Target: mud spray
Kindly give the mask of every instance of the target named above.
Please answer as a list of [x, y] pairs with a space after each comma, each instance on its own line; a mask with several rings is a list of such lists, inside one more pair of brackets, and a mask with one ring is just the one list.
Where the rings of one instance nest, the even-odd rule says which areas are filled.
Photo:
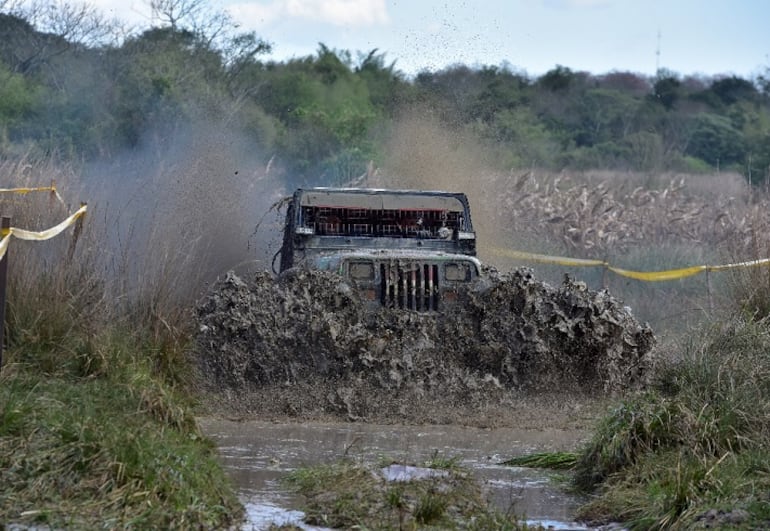
[[[536, 279], [530, 269], [519, 269], [503, 274], [488, 266], [482, 282], [461, 294], [461, 302], [445, 313], [429, 314], [383, 308], [370, 312], [338, 274], [300, 270], [278, 279], [266, 272], [243, 277], [231, 272], [219, 280], [198, 308], [199, 332], [195, 349], [203, 385], [216, 397], [217, 407], [240, 415], [265, 417], [340, 418], [385, 422], [453, 422], [458, 415], [469, 417], [532, 393], [613, 393], [642, 383], [652, 362], [650, 353], [655, 339], [650, 328], [639, 323], [622, 304], [607, 293], [594, 291], [568, 278], [557, 288]], [[479, 228], [482, 259], [485, 243], [509, 239], [493, 209], [495, 191], [483, 189], [483, 150], [469, 146], [465, 138], [447, 133], [423, 119], [403, 120], [390, 138], [388, 172], [370, 176], [365, 186], [466, 191], [470, 197], [475, 226]]]
[[615, 392], [641, 383], [650, 363], [649, 353], [654, 341], [651, 329], [639, 324], [621, 304], [605, 292], [595, 292], [569, 279], [557, 289], [536, 280], [528, 270], [523, 269], [501, 276], [490, 270], [483, 287], [461, 293], [461, 304], [448, 314], [425, 314], [384, 308], [368, 312], [356, 293], [334, 273], [298, 271], [277, 281], [268, 273], [258, 274], [248, 283], [232, 273], [220, 281], [198, 311], [200, 328], [197, 345], [199, 366], [209, 391], [222, 397], [222, 405], [243, 414], [313, 418], [328, 416], [357, 420], [426, 422], [443, 420], [443, 411], [454, 410], [468, 415], [525, 392]]

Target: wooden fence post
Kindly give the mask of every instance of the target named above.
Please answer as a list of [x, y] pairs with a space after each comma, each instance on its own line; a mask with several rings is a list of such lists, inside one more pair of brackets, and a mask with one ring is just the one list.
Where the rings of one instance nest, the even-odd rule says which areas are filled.
[[[67, 260], [69, 263], [72, 260], [78, 240], [83, 229], [83, 222], [85, 214], [79, 217], [76, 221], [69, 247], [68, 251]], [[81, 201], [81, 208], [87, 204]]]
[[[4, 347], [5, 315], [6, 298], [7, 284], [7, 276], [9, 256], [9, 249], [6, 250], [5, 256], [0, 261], [0, 368], [2, 368]], [[10, 228], [10, 224], [11, 218], [3, 215], [0, 221], [0, 228], [5, 234]]]
[[57, 192], [56, 187], [55, 180], [51, 179], [51, 191], [49, 195], [49, 204], [52, 209], [55, 204], [56, 204], [57, 200]]
[[608, 264], [605, 259], [605, 263], [602, 266], [602, 274], [601, 281], [602, 289], [608, 289]]

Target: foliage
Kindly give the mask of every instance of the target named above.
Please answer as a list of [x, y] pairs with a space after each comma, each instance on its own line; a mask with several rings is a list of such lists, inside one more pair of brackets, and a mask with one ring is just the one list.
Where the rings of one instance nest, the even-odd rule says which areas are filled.
[[[229, 527], [239, 521], [243, 511], [210, 443], [197, 429], [188, 385], [191, 368], [185, 352], [190, 330], [184, 312], [169, 305], [163, 280], [152, 276], [170, 273], [171, 261], [156, 273], [144, 264], [146, 291], [123, 292], [124, 280], [109, 269], [108, 247], [98, 223], [88, 223], [78, 231], [72, 229], [51, 240], [30, 246], [20, 240], [10, 244], [6, 317], [6, 348], [0, 373], [0, 479], [4, 486], [0, 495], [0, 521], [35, 527], [81, 529], [126, 527], [176, 529]], [[29, 194], [20, 201], [4, 193], [0, 205], [16, 227], [50, 227], [67, 213], [69, 209], [50, 194]], [[56, 175], [63, 190], [65, 165], [22, 162], [0, 164], [0, 179], [17, 184], [24, 174]]]
[[240, 506], [209, 442], [202, 437], [190, 412], [191, 404], [172, 385], [184, 372], [184, 366], [162, 364], [173, 348], [141, 326], [128, 328], [120, 323], [106, 324], [102, 287], [75, 271], [64, 278], [42, 277], [24, 298], [13, 288], [11, 301], [23, 301], [10, 307], [9, 345], [0, 382], [0, 473], [4, 488], [0, 500], [0, 517], [6, 521], [65, 528], [120, 527], [172, 528], [215, 527], [232, 524], [240, 516]]
[[72, 528], [119, 527], [166, 528], [219, 527], [237, 521], [241, 510], [211, 445], [199, 433], [187, 407], [181, 405], [179, 397], [151, 375], [150, 367], [122, 333], [102, 338], [94, 343], [108, 368], [101, 365], [101, 375], [87, 379], [67, 372], [65, 365], [51, 375], [51, 367], [40, 368], [31, 360], [23, 364], [14, 353], [0, 380], [0, 478], [4, 486], [0, 499], [0, 517], [4, 522], [27, 523], [35, 527]]
[[33, 88], [24, 76], [11, 72], [9, 68], [4, 64], [0, 62], [0, 119], [4, 123], [13, 126], [32, 112], [35, 101]]
[[674, 107], [681, 97], [681, 93], [682, 85], [679, 79], [671, 73], [666, 72], [659, 76], [654, 85], [654, 89], [652, 94], [652, 98], [663, 106], [666, 110], [670, 110]]
[[686, 153], [705, 161], [717, 167], [721, 165], [726, 166], [743, 161], [746, 151], [742, 134], [735, 128], [727, 117], [715, 115], [708, 113], [702, 113], [693, 118], [692, 130], [690, 141]]
[[514, 466], [536, 468], [541, 468], [559, 470], [570, 470], [575, 467], [577, 460], [577, 455], [572, 452], [547, 452], [545, 453], [536, 453], [519, 456], [506, 460], [500, 464], [508, 466]]
[[597, 521], [621, 521], [633, 528], [690, 528], [715, 519], [711, 524], [745, 528], [764, 527], [768, 522], [769, 507], [764, 493], [769, 486], [766, 466], [756, 463], [766, 463], [770, 455], [767, 443], [770, 430], [770, 358], [767, 354], [770, 344], [770, 325], [767, 321], [751, 322], [738, 320], [708, 329], [702, 339], [694, 338], [683, 346], [680, 356], [662, 367], [651, 390], [625, 400], [605, 417], [593, 438], [580, 455], [576, 469], [575, 484], [584, 489], [598, 489], [599, 496], [581, 510], [582, 516]]
[[426, 115], [463, 135], [469, 133], [489, 149], [489, 164], [497, 169], [532, 167], [586, 169], [604, 168], [643, 171], [728, 168], [742, 172], [758, 185], [770, 177], [770, 106], [765, 75], [753, 80], [736, 77], [687, 77], [662, 69], [653, 79], [626, 71], [595, 75], [558, 66], [535, 79], [508, 67], [455, 65], [436, 72], [425, 70], [410, 80], [376, 49], [356, 55], [321, 44], [316, 54], [279, 63], [260, 60], [273, 46], [253, 33], [239, 33], [227, 14], [213, 10], [205, 0], [186, 0], [179, 2], [153, 1], [154, 25], [123, 34], [93, 9], [52, 4], [39, 11], [15, 9], [0, 14], [0, 155], [26, 151], [21, 146], [33, 145], [37, 154], [58, 153], [76, 160], [83, 157], [93, 160], [152, 145], [160, 149], [194, 124], [213, 122], [240, 133], [295, 184], [346, 184], [386, 157], [387, 136], [405, 113]]

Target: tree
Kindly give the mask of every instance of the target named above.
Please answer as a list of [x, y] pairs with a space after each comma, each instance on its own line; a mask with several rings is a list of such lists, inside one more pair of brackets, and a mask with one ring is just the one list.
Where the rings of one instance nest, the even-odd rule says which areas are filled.
[[574, 131], [573, 137], [577, 146], [586, 146], [623, 139], [632, 130], [639, 104], [634, 98], [625, 93], [616, 90], [604, 89], [589, 89], [575, 102], [576, 106], [574, 113], [577, 120], [569, 125]]
[[265, 109], [268, 114], [276, 117], [282, 125], [276, 144], [279, 157], [299, 182], [340, 182], [353, 173], [360, 175], [374, 154], [370, 138], [371, 125], [383, 118], [383, 111], [373, 105], [366, 78], [354, 71], [349, 52], [336, 51], [320, 43], [317, 55], [291, 60], [281, 65], [270, 65], [261, 71], [259, 90], [253, 95], [253, 101]]
[[22, 73], [39, 73], [42, 68], [50, 68], [54, 63], [55, 58], [76, 49], [82, 49], [104, 45], [115, 38], [119, 24], [115, 21], [106, 19], [95, 7], [87, 4], [73, 4], [66, 2], [44, 2], [35, 0], [27, 3], [10, 3], [11, 8], [5, 13], [0, 12], [0, 48], [3, 60], [15, 71]]
[[480, 92], [471, 108], [470, 118], [486, 121], [494, 120], [496, 114], [504, 110], [508, 110], [527, 105], [529, 97], [528, 93], [529, 81], [525, 76], [515, 74], [507, 70], [494, 67], [485, 67], [478, 72], [478, 76], [484, 83], [484, 87]]
[[181, 125], [194, 121], [202, 115], [223, 116], [222, 108], [229, 101], [223, 97], [223, 88], [217, 82], [224, 79], [224, 69], [220, 55], [199, 39], [198, 35], [188, 30], [176, 29], [169, 26], [152, 28], [129, 40], [121, 47], [111, 52], [109, 61], [110, 75], [117, 89], [113, 92], [115, 113], [121, 138], [130, 145], [136, 145], [147, 131], [166, 131], [166, 136]]
[[614, 71], [597, 77], [596, 80], [598, 88], [603, 88], [616, 90], [634, 97], [641, 97], [650, 93], [652, 87], [648, 79], [642, 75], [631, 72], [619, 71]]
[[384, 112], [393, 112], [397, 106], [412, 98], [411, 93], [411, 87], [406, 81], [403, 73], [396, 69], [395, 61], [386, 64], [385, 53], [378, 53], [376, 48], [365, 54], [359, 54], [359, 61], [354, 71], [357, 77], [363, 80], [367, 87], [372, 105]]
[[0, 141], [6, 142], [14, 130], [18, 126], [26, 119], [28, 119], [34, 110], [38, 95], [38, 87], [19, 74], [11, 71], [4, 63], [0, 62]]
[[554, 92], [567, 90], [572, 84], [575, 78], [575, 73], [567, 67], [557, 65], [555, 68], [547, 72], [541, 77], [538, 80], [538, 84], [545, 89]]
[[234, 66], [236, 71], [255, 57], [271, 51], [271, 44], [258, 37], [255, 32], [237, 32], [238, 25], [227, 12], [212, 8], [209, 0], [149, 0], [152, 16], [158, 27], [168, 27], [173, 30], [187, 31], [195, 35], [198, 42], [205, 48], [218, 51], [226, 64]]
[[681, 81], [674, 75], [667, 72], [661, 72], [654, 84], [652, 98], [666, 109], [670, 111], [681, 97]]
[[692, 131], [686, 153], [699, 158], [717, 167], [743, 162], [746, 151], [746, 144], [743, 136], [726, 117], [708, 113], [702, 113], [694, 117], [691, 127]]
[[205, 0], [150, 0], [149, 5], [151, 9], [153, 20], [160, 20], [160, 26], [168, 25], [172, 30], [187, 28], [197, 29], [204, 14], [208, 9], [208, 2]]
[[713, 82], [709, 90], [715, 94], [722, 104], [727, 105], [731, 105], [741, 101], [755, 101], [759, 95], [756, 88], [751, 82], [735, 76], [724, 78]]

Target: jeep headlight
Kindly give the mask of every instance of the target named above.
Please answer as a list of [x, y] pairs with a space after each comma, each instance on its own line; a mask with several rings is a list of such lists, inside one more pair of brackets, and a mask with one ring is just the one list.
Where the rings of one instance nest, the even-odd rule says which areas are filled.
[[445, 277], [447, 281], [465, 281], [469, 280], [469, 269], [467, 264], [461, 263], [446, 263], [444, 270]]
[[348, 266], [348, 273], [351, 280], [374, 280], [374, 266], [372, 262], [368, 261], [351, 261]]

